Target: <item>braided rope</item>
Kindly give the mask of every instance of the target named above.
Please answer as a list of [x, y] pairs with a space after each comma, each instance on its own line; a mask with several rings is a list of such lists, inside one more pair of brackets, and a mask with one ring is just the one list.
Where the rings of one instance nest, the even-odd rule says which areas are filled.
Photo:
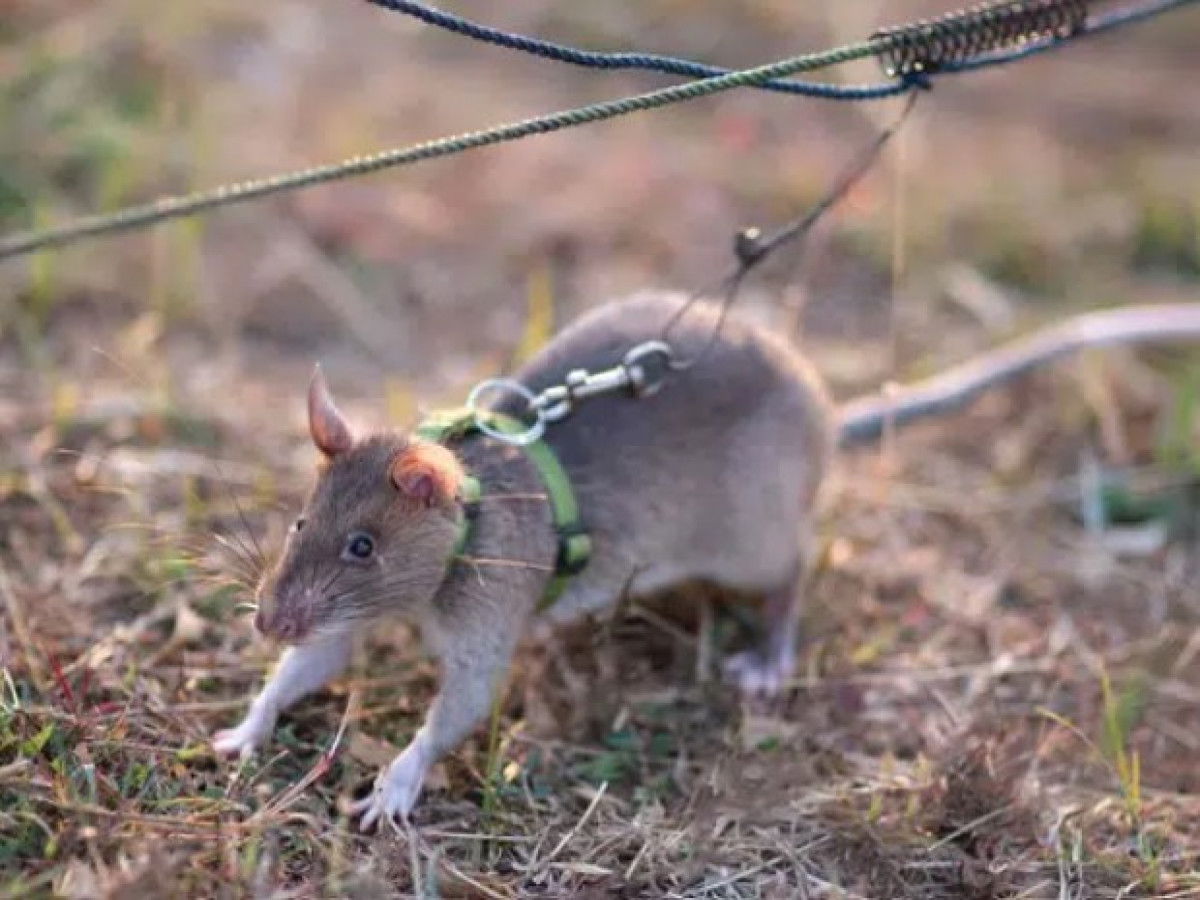
[[[532, 118], [485, 129], [256, 180], [247, 181], [82, 218], [59, 227], [18, 233], [0, 239], [0, 260], [39, 249], [60, 246], [92, 235], [134, 229], [162, 220], [183, 217], [217, 207], [321, 183], [451, 155], [473, 149], [555, 131], [700, 98], [736, 88], [755, 87], [790, 76], [876, 55], [886, 48], [878, 39], [860, 42], [632, 96]], [[1067, 37], [1055, 37], [1029, 43], [1017, 49], [946, 64], [940, 74], [959, 72], [1015, 61], [1057, 47], [1082, 36], [1102, 33], [1200, 0], [1153, 0], [1088, 21], [1086, 26]], [[898, 81], [897, 92], [911, 90], [928, 82]]]
[[154, 222], [191, 215], [213, 207], [231, 204], [320, 183], [460, 153], [469, 150], [709, 96], [716, 93], [742, 87], [755, 86], [762, 82], [873, 55], [872, 44], [861, 42], [729, 74], [581, 107], [481, 130], [430, 141], [262, 179], [221, 186], [213, 190], [162, 199], [111, 213], [85, 217], [58, 228], [16, 234], [0, 240], [0, 260], [40, 248], [58, 246], [90, 235], [131, 229]]
[[[563, 63], [600, 70], [644, 70], [701, 79], [721, 76], [731, 73], [729, 69], [671, 56], [645, 53], [593, 51], [510, 32], [472, 21], [414, 0], [366, 0], [376, 6], [413, 17], [427, 24], [479, 41]], [[842, 100], [874, 100], [898, 95], [909, 89], [904, 82], [891, 81], [877, 84], [850, 85], [770, 79], [753, 86], [761, 89], [816, 98]]]

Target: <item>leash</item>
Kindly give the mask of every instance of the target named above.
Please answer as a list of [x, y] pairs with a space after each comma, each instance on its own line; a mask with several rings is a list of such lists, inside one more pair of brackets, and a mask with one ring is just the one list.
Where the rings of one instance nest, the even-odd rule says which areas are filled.
[[[558, 543], [553, 575], [537, 607], [538, 613], [547, 609], [560, 597], [571, 577], [582, 571], [591, 559], [592, 541], [582, 523], [579, 508], [570, 479], [550, 445], [544, 441], [546, 426], [566, 419], [584, 399], [624, 391], [634, 397], [646, 397], [658, 391], [676, 359], [668, 343], [651, 340], [633, 347], [618, 366], [594, 373], [582, 368], [570, 371], [563, 382], [536, 394], [519, 382], [509, 378], [490, 378], [474, 386], [463, 409], [434, 413], [413, 430], [419, 438], [444, 445], [478, 433], [522, 449], [539, 474], [547, 495]], [[455, 554], [461, 556], [468, 545], [483, 493], [479, 478], [468, 474], [461, 487], [462, 516]], [[481, 405], [488, 395], [515, 396], [525, 401], [527, 421]]]

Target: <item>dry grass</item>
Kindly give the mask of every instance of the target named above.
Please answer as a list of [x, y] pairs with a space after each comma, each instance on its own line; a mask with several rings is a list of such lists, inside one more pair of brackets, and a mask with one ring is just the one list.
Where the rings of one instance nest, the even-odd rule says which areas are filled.
[[[738, 225], [782, 219], [818, 194], [870, 129], [864, 110], [744, 95], [509, 147], [0, 267], [0, 897], [294, 897], [1095, 898], [1200, 896], [1200, 558], [1196, 543], [1197, 354], [1108, 355], [1061, 368], [979, 402], [969, 413], [845, 456], [822, 522], [825, 551], [810, 588], [802, 673], [775, 707], [744, 710], [726, 690], [697, 680], [693, 595], [577, 632], [563, 660], [533, 646], [523, 653], [495, 723], [439, 767], [410, 832], [359, 836], [339, 810], [417, 727], [435, 676], [401, 627], [374, 635], [356, 672], [293, 711], [261, 758], [242, 767], [213, 759], [206, 736], [236, 719], [271, 659], [239, 612], [238, 556], [213, 538], [274, 544], [309, 477], [299, 391], [315, 356], [361, 420], [411, 420], [419, 403], [450, 399], [538, 339], [552, 295], [558, 319], [622, 289], [707, 282]], [[798, 330], [839, 393], [960, 358], [1034, 319], [1113, 302], [1196, 298], [1200, 170], [1196, 170], [1195, 13], [1114, 40], [942, 87], [921, 105], [902, 146], [814, 235], [799, 275], [785, 262], [744, 299], [748, 308]], [[0, 36], [0, 228], [424, 137], [658, 82], [558, 70], [413, 30], [365, 6], [191, 4], [10, 2]], [[529, 1], [475, 14], [593, 44], [635, 45], [742, 63], [814, 46], [938, 3], [805, 11], [790, 3], [616, 2], [580, 7]], [[1104, 528], [1079, 515], [1081, 494], [1126, 521]], [[1092, 469], [1137, 475], [1117, 492], [1089, 488]], [[714, 641], [737, 640], [740, 609], [718, 618]], [[324, 756], [347, 709], [348, 735], [332, 759]]]

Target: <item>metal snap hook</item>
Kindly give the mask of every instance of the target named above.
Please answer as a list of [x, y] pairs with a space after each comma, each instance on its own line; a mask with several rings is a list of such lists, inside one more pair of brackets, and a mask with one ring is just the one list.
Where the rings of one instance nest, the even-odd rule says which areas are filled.
[[622, 362], [622, 366], [628, 374], [630, 387], [635, 396], [642, 397], [649, 396], [657, 392], [662, 386], [667, 374], [673, 369], [676, 360], [671, 346], [663, 340], [651, 340], [635, 346], [627, 352]]
[[[544, 434], [546, 423], [545, 413], [536, 404], [537, 397], [529, 388], [514, 379], [508, 378], [492, 378], [483, 380], [474, 386], [467, 397], [466, 405], [472, 416], [474, 423], [482, 432], [499, 441], [518, 446], [524, 446], [540, 440]], [[489, 422], [485, 414], [487, 410], [480, 407], [481, 398], [490, 391], [517, 395], [526, 401], [527, 409], [535, 415], [535, 421], [523, 431], [510, 433], [499, 429]]]

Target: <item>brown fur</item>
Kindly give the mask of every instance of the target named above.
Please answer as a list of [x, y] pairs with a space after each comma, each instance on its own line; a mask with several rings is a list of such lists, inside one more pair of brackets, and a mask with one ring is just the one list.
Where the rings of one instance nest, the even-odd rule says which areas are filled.
[[452, 451], [444, 446], [420, 440], [412, 440], [407, 447], [396, 456], [391, 465], [389, 474], [392, 484], [400, 491], [426, 506], [451, 506], [457, 498], [465, 475], [462, 465]]
[[[288, 642], [299, 642], [317, 633], [346, 628], [390, 612], [405, 613], [428, 602], [441, 584], [459, 530], [452, 502], [433, 506], [413, 502], [393, 485], [394, 461], [402, 460], [411, 445], [403, 435], [387, 434], [365, 438], [326, 462], [300, 516], [303, 528], [289, 532], [279, 560], [265, 575], [258, 589], [260, 627], [265, 633]], [[342, 556], [350, 534], [365, 533], [375, 542], [375, 557], [365, 562], [347, 562]], [[418, 462], [412, 457], [410, 471], [417, 471]], [[443, 474], [440, 481], [448, 484], [450, 476]], [[431, 456], [444, 463], [441, 453]]]
[[[428, 765], [456, 746], [483, 717], [552, 572], [557, 544], [539, 475], [521, 449], [476, 434], [446, 450], [389, 433], [343, 444], [350, 433], [317, 373], [309, 398], [313, 440], [329, 460], [304, 508], [304, 527], [290, 534], [280, 560], [260, 585], [260, 626], [281, 639], [303, 643], [288, 657], [240, 727], [218, 739], [224, 749], [243, 749], [262, 739], [284, 701], [317, 685], [344, 661], [346, 636], [363, 623], [386, 614], [402, 615], [419, 625], [425, 642], [442, 663], [444, 687], [412, 745], [393, 762], [364, 806], [365, 820], [410, 808]], [[594, 549], [593, 558], [544, 617], [550, 624], [609, 609], [627, 590], [639, 594], [695, 579], [771, 598], [772, 639], [736, 662], [742, 686], [777, 690], [792, 661], [791, 649], [810, 512], [832, 444], [829, 406], [817, 376], [789, 345], [737, 319], [729, 320], [699, 366], [670, 378], [659, 393], [643, 399], [609, 395], [588, 401], [545, 434], [572, 482]], [[600, 308], [568, 328], [516, 375], [534, 392], [563, 381], [569, 368], [608, 369], [636, 344], [656, 337], [684, 298], [654, 293]], [[452, 560], [460, 513], [451, 502], [465, 470], [480, 478], [484, 495], [463, 560]], [[701, 305], [688, 314], [671, 335], [676, 353], [688, 358], [705, 347], [718, 321], [715, 307]], [[371, 561], [347, 560], [345, 548], [357, 534], [369, 535], [376, 548]], [[426, 492], [443, 503], [402, 502]]]

